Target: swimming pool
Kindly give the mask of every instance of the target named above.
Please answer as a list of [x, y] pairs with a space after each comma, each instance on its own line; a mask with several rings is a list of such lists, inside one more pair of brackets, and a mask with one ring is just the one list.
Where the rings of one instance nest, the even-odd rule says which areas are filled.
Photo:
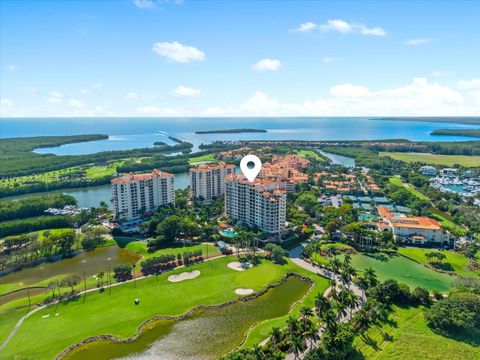
[[219, 232], [221, 233], [220, 234], [227, 237], [234, 237], [238, 234], [233, 230], [223, 230]]

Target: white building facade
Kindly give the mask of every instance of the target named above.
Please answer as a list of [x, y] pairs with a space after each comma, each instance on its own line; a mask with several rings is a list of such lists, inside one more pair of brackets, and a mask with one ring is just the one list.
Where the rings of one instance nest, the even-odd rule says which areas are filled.
[[137, 219], [141, 217], [142, 213], [147, 213], [155, 211], [161, 206], [175, 203], [174, 175], [156, 169], [152, 173], [138, 174], [126, 174], [121, 177], [113, 179], [111, 183], [112, 189], [112, 200], [115, 219], [128, 221]]
[[286, 192], [282, 190], [278, 189], [278, 183], [270, 180], [257, 180], [253, 182], [249, 182], [244, 176], [238, 175], [230, 175], [225, 180], [226, 191], [225, 192], [225, 212], [228, 217], [250, 227], [257, 227], [271, 237], [279, 239], [284, 231], [286, 218]]
[[223, 196], [225, 192], [225, 177], [230, 174], [233, 174], [235, 170], [235, 165], [231, 164], [226, 164], [223, 162], [216, 164], [203, 164], [190, 169], [190, 187], [193, 198], [202, 199], [207, 201], [219, 196]]

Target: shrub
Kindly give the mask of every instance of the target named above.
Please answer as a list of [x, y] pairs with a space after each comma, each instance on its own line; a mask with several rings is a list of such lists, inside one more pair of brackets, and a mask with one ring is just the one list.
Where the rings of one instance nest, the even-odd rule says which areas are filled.
[[473, 331], [480, 326], [480, 297], [471, 293], [454, 293], [449, 297], [436, 303], [429, 309], [425, 310], [425, 317], [430, 327], [449, 332], [468, 331]]

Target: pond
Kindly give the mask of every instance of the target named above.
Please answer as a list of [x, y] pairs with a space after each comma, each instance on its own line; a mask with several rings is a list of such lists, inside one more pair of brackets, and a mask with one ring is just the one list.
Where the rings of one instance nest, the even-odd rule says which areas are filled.
[[320, 150], [317, 151], [332, 161], [332, 163], [343, 166], [353, 168], [355, 167], [355, 159], [353, 158], [340, 155], [336, 154], [328, 153], [324, 151]]
[[56, 276], [63, 276], [73, 274], [83, 277], [84, 271], [87, 276], [92, 276], [101, 271], [107, 272], [109, 265], [111, 270], [115, 264], [124, 263], [135, 263], [140, 259], [141, 255], [127, 249], [123, 249], [117, 246], [108, 246], [81, 253], [73, 257], [51, 262], [42, 263], [34, 267], [21, 269], [23, 270], [10, 273], [0, 278], [2, 284], [20, 284], [23, 286], [36, 284], [43, 281]]
[[204, 359], [215, 359], [239, 346], [245, 334], [251, 326], [265, 320], [286, 315], [290, 309], [291, 305], [303, 297], [310, 287], [309, 283], [298, 278], [290, 277], [287, 281], [253, 300], [235, 303], [216, 310], [199, 310], [181, 321], [169, 320], [162, 320], [151, 323], [135, 341], [126, 343], [116, 343], [104, 340], [93, 342], [82, 346], [70, 352], [64, 359], [74, 360], [87, 358], [91, 360], [120, 358], [129, 359], [195, 360]]
[[377, 252], [373, 253], [355, 254], [352, 258], [352, 266], [358, 270], [364, 270], [370, 266], [375, 270], [377, 275], [380, 280], [385, 280], [391, 278], [408, 285], [412, 288], [419, 287], [423, 287], [429, 290], [436, 289], [442, 291], [448, 291], [455, 278], [449, 275], [437, 272], [427, 268], [423, 265], [396, 254], [391, 255], [384, 253]]

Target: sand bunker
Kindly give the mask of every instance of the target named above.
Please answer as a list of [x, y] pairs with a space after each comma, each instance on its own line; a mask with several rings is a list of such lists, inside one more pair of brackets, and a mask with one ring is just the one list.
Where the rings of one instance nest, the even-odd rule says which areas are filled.
[[230, 262], [227, 266], [231, 269], [238, 271], [243, 271], [247, 269], [251, 266], [251, 264], [247, 262], [246, 263], [234, 262]]
[[254, 291], [253, 289], [243, 288], [237, 288], [235, 291], [236, 294], [239, 295], [248, 295], [253, 293]]
[[176, 275], [172, 275], [168, 277], [168, 281], [173, 282], [179, 282], [185, 280], [193, 279], [199, 276], [200, 275], [200, 271], [198, 270], [194, 270], [190, 272], [184, 272], [180, 274]]

